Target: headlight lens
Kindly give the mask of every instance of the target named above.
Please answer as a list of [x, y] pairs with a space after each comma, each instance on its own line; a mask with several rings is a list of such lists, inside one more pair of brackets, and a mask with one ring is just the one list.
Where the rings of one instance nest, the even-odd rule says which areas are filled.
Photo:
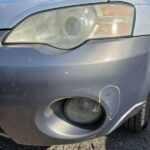
[[3, 43], [39, 43], [46, 44], [62, 49], [70, 49], [74, 48], [78, 46], [87, 40], [91, 39], [108, 38], [112, 37], [129, 36], [132, 34], [133, 23], [134, 19], [134, 9], [131, 5], [123, 4], [103, 4], [99, 5], [92, 5], [66, 8], [47, 11], [32, 15], [20, 23], [7, 37]]
[[66, 103], [65, 102], [64, 110], [65, 114], [68, 118], [70, 120], [75, 123], [82, 124], [89, 124], [93, 123], [99, 119], [102, 115], [102, 110], [100, 104], [94, 101], [87, 98], [71, 98], [73, 99], [68, 99]]

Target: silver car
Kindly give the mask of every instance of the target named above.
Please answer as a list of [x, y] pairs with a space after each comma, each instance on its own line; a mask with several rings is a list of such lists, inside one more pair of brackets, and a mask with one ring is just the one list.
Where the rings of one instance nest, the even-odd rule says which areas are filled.
[[0, 126], [9, 137], [19, 144], [48, 146], [54, 144], [64, 144], [77, 142], [92, 139], [100, 136], [107, 135], [123, 124], [128, 128], [136, 131], [140, 131], [146, 128], [149, 119], [150, 99], [149, 101], [150, 82], [150, 0], [46, 0], [0, 0]]

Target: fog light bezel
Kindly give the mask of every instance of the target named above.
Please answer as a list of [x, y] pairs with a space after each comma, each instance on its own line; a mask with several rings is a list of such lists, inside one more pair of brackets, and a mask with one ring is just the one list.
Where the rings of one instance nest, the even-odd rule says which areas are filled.
[[[96, 124], [100, 121], [101, 121], [104, 115], [104, 110], [101, 104], [96, 101], [89, 98], [81, 97], [72, 97], [74, 98], [70, 98], [66, 99], [63, 105], [63, 111], [66, 118], [70, 121], [75, 124], [81, 125], [85, 125], [89, 126], [90, 125]], [[75, 98], [86, 99], [90, 100], [95, 103], [97, 103], [100, 107], [100, 111], [101, 109], [100, 113], [97, 118], [94, 119], [90, 121], [86, 122], [82, 122], [76, 121], [69, 116], [67, 112], [67, 106], [70, 101], [74, 99], [77, 99]]]

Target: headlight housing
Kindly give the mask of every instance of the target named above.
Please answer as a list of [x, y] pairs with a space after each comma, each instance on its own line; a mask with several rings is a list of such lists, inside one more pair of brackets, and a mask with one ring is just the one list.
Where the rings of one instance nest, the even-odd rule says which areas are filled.
[[131, 36], [133, 27], [134, 19], [134, 9], [131, 5], [125, 4], [110, 3], [106, 4], [102, 4], [92, 5], [73, 7], [64, 8], [46, 11], [35, 14], [25, 19], [20, 23], [9, 33], [7, 37], [4, 41], [5, 44], [16, 43], [38, 43], [47, 44], [57, 48], [64, 49], [71, 49], [76, 47], [80, 45], [86, 41], [90, 39], [94, 39], [107, 38], [127, 36]]

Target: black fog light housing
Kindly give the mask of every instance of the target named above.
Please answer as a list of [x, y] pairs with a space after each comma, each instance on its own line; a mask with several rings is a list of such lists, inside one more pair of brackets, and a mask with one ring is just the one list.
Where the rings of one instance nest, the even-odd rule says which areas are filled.
[[75, 123], [82, 124], [90, 124], [94, 123], [100, 119], [101, 119], [103, 112], [101, 105], [97, 102], [93, 100], [86, 98], [71, 98], [67, 100], [64, 105], [64, 112], [67, 118], [71, 121]]

